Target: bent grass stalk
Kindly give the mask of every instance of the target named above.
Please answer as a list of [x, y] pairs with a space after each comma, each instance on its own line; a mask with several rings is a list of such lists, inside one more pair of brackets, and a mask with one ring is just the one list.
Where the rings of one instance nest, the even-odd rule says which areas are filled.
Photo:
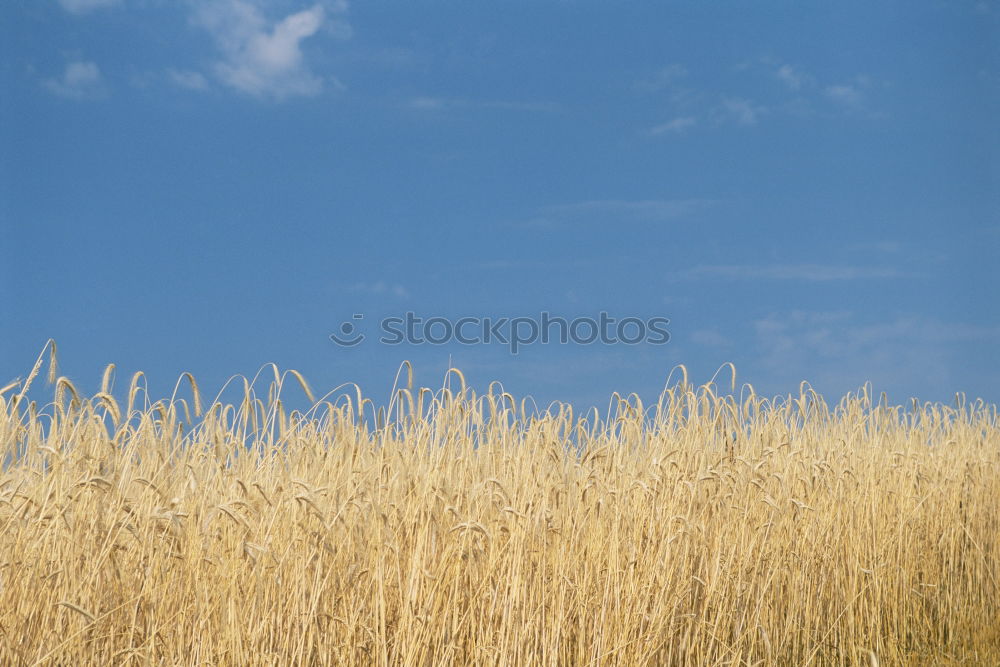
[[[170, 400], [152, 401], [134, 375], [122, 410], [112, 392], [113, 365], [106, 368], [98, 394], [86, 399], [67, 378], [53, 376], [55, 401], [41, 408], [24, 400], [43, 363], [44, 351], [26, 380], [0, 389], [0, 664], [413, 664], [680, 665], [1000, 664], [998, 557], [1000, 553], [1000, 439], [996, 406], [959, 400], [954, 407], [913, 402], [908, 409], [873, 401], [867, 387], [831, 406], [805, 384], [797, 397], [762, 398], [747, 384], [738, 394], [688, 383], [686, 369], [651, 407], [635, 396], [613, 396], [605, 414], [579, 414], [563, 403], [535, 410], [493, 384], [483, 396], [470, 389], [460, 371], [439, 391], [413, 387], [412, 368], [383, 410], [353, 386], [315, 401], [302, 375], [288, 372], [313, 404], [305, 413], [286, 409], [278, 368], [265, 393], [244, 377], [239, 401], [204, 403], [193, 375], [183, 374]], [[190, 400], [178, 398], [182, 379], [191, 388]]]

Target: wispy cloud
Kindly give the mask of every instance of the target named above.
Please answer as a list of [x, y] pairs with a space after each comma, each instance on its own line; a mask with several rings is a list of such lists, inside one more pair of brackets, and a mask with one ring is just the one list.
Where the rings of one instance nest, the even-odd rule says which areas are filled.
[[167, 78], [175, 85], [184, 88], [192, 90], [203, 91], [209, 88], [208, 79], [201, 73], [196, 71], [167, 69]]
[[442, 111], [464, 109], [491, 109], [532, 112], [554, 112], [560, 110], [557, 104], [546, 102], [526, 102], [495, 100], [477, 100], [466, 98], [456, 98], [425, 96], [412, 97], [406, 105], [413, 109], [427, 111]]
[[95, 99], [101, 97], [107, 92], [100, 69], [95, 63], [87, 61], [76, 61], [68, 63], [61, 77], [48, 79], [43, 81], [43, 86], [52, 93], [67, 98], [80, 100], [87, 99]]
[[791, 65], [786, 63], [778, 66], [775, 72], [775, 76], [787, 86], [790, 90], [799, 91], [804, 87], [809, 86], [815, 83], [814, 78], [810, 75]]
[[59, 4], [67, 11], [76, 14], [83, 14], [98, 9], [120, 4], [120, 0], [59, 0]]
[[326, 79], [313, 73], [303, 57], [302, 42], [325, 29], [328, 34], [342, 38], [350, 36], [350, 27], [342, 17], [347, 8], [346, 2], [334, 3], [329, 10], [322, 3], [273, 21], [267, 20], [258, 4], [245, 0], [212, 0], [196, 4], [191, 22], [209, 33], [222, 56], [214, 65], [213, 72], [223, 84], [248, 95], [279, 100], [298, 95], [317, 95], [327, 83], [340, 84], [334, 79]]
[[872, 85], [872, 81], [867, 75], [861, 74], [852, 77], [847, 81], [821, 84], [815, 76], [787, 63], [775, 66], [768, 62], [766, 67], [774, 67], [774, 75], [786, 85], [789, 89], [797, 94], [799, 103], [808, 101], [818, 104], [825, 101], [828, 105], [831, 102], [842, 109], [852, 111], [861, 109], [865, 102], [865, 89]]
[[904, 277], [902, 273], [892, 267], [865, 267], [842, 265], [801, 264], [777, 265], [701, 265], [682, 273], [679, 277], [690, 280], [705, 279], [748, 280], [793, 280], [811, 282], [819, 282]]
[[684, 217], [712, 205], [714, 201], [701, 199], [657, 199], [635, 200], [604, 199], [549, 206], [540, 209], [537, 216], [529, 221], [528, 225], [556, 227], [572, 224], [588, 223], [651, 222], [665, 222]]
[[831, 100], [847, 107], [854, 108], [861, 106], [863, 99], [862, 93], [857, 86], [848, 84], [828, 85], [824, 90], [824, 94]]
[[[870, 379], [878, 392], [883, 389], [898, 391], [927, 386], [930, 382], [949, 392], [951, 356], [967, 344], [989, 344], [1000, 340], [1000, 326], [957, 323], [910, 315], [901, 315], [882, 321], [861, 322], [849, 311], [830, 312], [792, 311], [772, 314], [752, 322], [753, 346], [757, 352], [756, 365], [767, 372], [783, 386], [795, 385], [803, 378], [807, 378], [823, 393], [837, 394], [855, 389]], [[906, 397], [897, 395], [896, 401]]]
[[644, 92], [654, 92], [663, 90], [674, 86], [678, 81], [687, 76], [688, 70], [683, 65], [674, 63], [665, 66], [651, 76], [637, 81], [634, 85], [635, 89]]
[[887, 254], [899, 254], [904, 249], [904, 245], [899, 240], [873, 240], [860, 243], [852, 244], [851, 249], [857, 250]]
[[512, 259], [497, 259], [473, 262], [464, 266], [469, 270], [480, 271], [514, 271], [537, 270], [550, 271], [555, 268], [564, 269], [583, 269], [607, 266], [608, 258], [583, 258], [557, 259], [553, 258], [537, 259], [526, 259], [521, 257]]
[[677, 134], [681, 134], [697, 124], [697, 119], [693, 116], [682, 116], [653, 127], [649, 132], [654, 135]]
[[654, 136], [663, 136], [680, 134], [695, 126], [703, 119], [716, 125], [732, 123], [744, 126], [754, 126], [771, 111], [767, 106], [742, 97], [718, 96], [684, 90], [672, 95], [669, 105], [676, 114], [674, 118], [650, 127], [647, 134]]
[[407, 105], [414, 109], [429, 110], [439, 110], [444, 109], [454, 103], [444, 98], [428, 97], [417, 97], [411, 99]]
[[813, 114], [823, 108], [836, 113], [857, 113], [866, 109], [866, 91], [874, 85], [866, 74], [858, 74], [843, 81], [823, 81], [798, 65], [767, 57], [740, 63], [734, 70], [754, 85], [754, 99], [738, 94], [698, 87], [682, 65], [669, 65], [655, 76], [642, 79], [634, 83], [634, 89], [646, 94], [663, 96], [665, 104], [670, 113], [665, 121], [648, 127], [646, 133], [651, 136], [669, 136], [681, 133], [700, 123], [720, 126], [734, 124], [746, 127], [756, 126], [769, 116]]
[[768, 113], [767, 107], [755, 103], [750, 100], [743, 98], [724, 98], [720, 106], [716, 109], [715, 116], [719, 121], [728, 119], [745, 126], [754, 125], [758, 122], [761, 117]]

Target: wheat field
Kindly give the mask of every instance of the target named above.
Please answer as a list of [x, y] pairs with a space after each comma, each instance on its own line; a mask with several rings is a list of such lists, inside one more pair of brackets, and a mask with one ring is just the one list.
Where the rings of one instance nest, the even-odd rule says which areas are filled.
[[804, 385], [799, 395], [767, 399], [745, 386], [693, 385], [680, 368], [655, 405], [614, 395], [606, 412], [575, 413], [569, 405], [533, 406], [494, 387], [475, 394], [456, 370], [437, 391], [414, 388], [408, 365], [390, 402], [377, 407], [352, 386], [317, 400], [307, 412], [288, 410], [283, 403], [310, 390], [295, 372], [234, 380], [242, 400], [204, 400], [188, 375], [171, 398], [153, 400], [138, 373], [116, 400], [109, 366], [100, 393], [86, 398], [66, 379], [52, 376], [47, 405], [29, 401], [28, 388], [43, 366], [42, 356], [28, 377], [0, 391], [0, 664], [9, 665], [995, 665], [999, 664], [1000, 437], [996, 406], [979, 403], [888, 405], [864, 388], [830, 405]]

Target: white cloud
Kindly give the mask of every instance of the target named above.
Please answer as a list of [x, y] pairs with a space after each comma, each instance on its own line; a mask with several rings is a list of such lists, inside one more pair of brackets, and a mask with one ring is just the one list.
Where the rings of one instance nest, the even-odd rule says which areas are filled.
[[861, 91], [855, 86], [847, 84], [829, 85], [824, 89], [824, 93], [828, 98], [845, 106], [855, 108], [861, 105], [863, 98]]
[[756, 365], [768, 372], [775, 384], [791, 388], [804, 378], [808, 379], [819, 392], [832, 397], [857, 388], [867, 381], [872, 381], [876, 392], [885, 389], [895, 393], [891, 400], [904, 400], [911, 389], [934, 386], [948, 393], [962, 388], [951, 384], [952, 355], [969, 344], [988, 344], [1000, 338], [1000, 326], [978, 325], [943, 321], [931, 318], [902, 315], [883, 321], [861, 322], [850, 312], [792, 311], [769, 315], [753, 322], [754, 346], [757, 352]]
[[94, 10], [119, 4], [121, 0], [59, 0], [59, 4], [68, 12], [76, 14], [83, 14]]
[[750, 127], [757, 125], [767, 116], [797, 116], [814, 115], [816, 109], [827, 108], [843, 113], [861, 113], [867, 108], [866, 91], [873, 90], [877, 82], [864, 74], [858, 74], [835, 84], [825, 81], [798, 66], [772, 58], [762, 58], [740, 64], [735, 68], [754, 85], [758, 96], [768, 95], [762, 102], [726, 92], [701, 89], [686, 79], [687, 71], [682, 65], [670, 65], [652, 77], [636, 82], [633, 87], [638, 91], [649, 93], [659, 92], [666, 102], [668, 111], [672, 119], [649, 128], [646, 132], [649, 136], [667, 136], [681, 133], [700, 123], [722, 126], [732, 124]]
[[409, 105], [411, 108], [425, 110], [440, 110], [449, 106], [449, 101], [443, 98], [427, 97], [418, 97], [410, 100]]
[[[327, 11], [320, 3], [274, 22], [267, 20], [258, 5], [247, 0], [211, 0], [197, 5], [192, 19], [193, 23], [209, 32], [223, 58], [214, 64], [214, 73], [224, 84], [244, 93], [257, 97], [268, 97], [280, 100], [291, 96], [319, 94], [325, 81], [311, 71], [305, 61], [301, 46], [303, 41], [315, 35], [323, 28], [327, 29], [334, 37], [348, 37], [351, 29], [344, 20], [328, 20]], [[346, 2], [333, 5], [333, 12], [346, 12]]]
[[812, 77], [788, 64], [779, 66], [775, 73], [776, 77], [792, 90], [798, 90], [811, 83], [812, 83]]
[[631, 200], [604, 199], [583, 201], [572, 203], [547, 206], [537, 209], [534, 216], [511, 223], [518, 227], [539, 230], [552, 230], [563, 229], [573, 225], [596, 224], [634, 224], [666, 222], [693, 214], [714, 204], [714, 200], [702, 199], [686, 199], [664, 200], [659, 199]]
[[683, 132], [697, 124], [697, 119], [692, 116], [676, 117], [672, 120], [654, 127], [649, 132], [654, 135], [675, 134], [685, 133]]
[[888, 254], [899, 254], [903, 249], [903, 244], [897, 240], [874, 240], [861, 243], [853, 244], [851, 249]]
[[630, 221], [666, 221], [687, 215], [712, 204], [712, 201], [696, 199], [659, 200], [593, 200], [547, 207], [542, 210], [543, 217], [563, 219], [599, 218], [607, 222]]
[[795, 265], [701, 265], [681, 274], [683, 278], [690, 279], [713, 278], [739, 280], [795, 280], [809, 282], [818, 282], [903, 277], [902, 273], [895, 269], [887, 267], [865, 267], [837, 265], [799, 264]]
[[[819, 77], [794, 65], [769, 58], [761, 58], [755, 72], [768, 72], [782, 83], [792, 97], [787, 99], [782, 103], [778, 100], [771, 100], [769, 108], [777, 112], [796, 113], [810, 108], [813, 103], [832, 103], [843, 110], [856, 111], [865, 106], [865, 91], [871, 88], [876, 83], [868, 74], [860, 73], [839, 82], [822, 81]], [[750, 64], [744, 69], [750, 69]]]
[[559, 110], [558, 105], [546, 102], [524, 102], [497, 100], [476, 100], [464, 98], [452, 98], [425, 96], [419, 96], [409, 100], [407, 104], [410, 108], [425, 111], [439, 111], [459, 109], [492, 109], [533, 112], [555, 112]]
[[167, 76], [172, 83], [180, 87], [200, 91], [207, 90], [209, 86], [206, 77], [199, 72], [182, 70], [168, 69]]
[[474, 271], [494, 270], [503, 271], [550, 270], [554, 268], [565, 269], [582, 269], [595, 268], [607, 265], [607, 259], [574, 258], [561, 260], [550, 258], [538, 260], [530, 260], [522, 258], [514, 259], [498, 259], [475, 262], [465, 266]]
[[752, 101], [742, 98], [724, 98], [721, 106], [716, 115], [721, 118], [728, 118], [741, 125], [753, 125], [757, 123], [761, 116], [765, 115], [768, 111], [766, 107], [754, 104]]
[[669, 64], [661, 69], [652, 77], [640, 81], [635, 84], [635, 89], [646, 92], [656, 92], [671, 87], [679, 80], [685, 77], [688, 73], [687, 69], [682, 65], [678, 64]]
[[105, 92], [105, 88], [102, 75], [99, 68], [95, 63], [86, 61], [77, 61], [68, 63], [63, 74], [60, 78], [46, 79], [42, 84], [53, 94], [73, 99], [93, 99], [102, 96]]

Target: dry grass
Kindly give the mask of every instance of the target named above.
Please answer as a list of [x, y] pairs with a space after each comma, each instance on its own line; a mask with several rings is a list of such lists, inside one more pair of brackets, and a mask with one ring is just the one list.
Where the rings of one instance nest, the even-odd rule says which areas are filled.
[[534, 413], [505, 393], [473, 394], [454, 373], [450, 391], [403, 390], [381, 415], [351, 391], [304, 414], [286, 413], [279, 400], [284, 377], [276, 376], [262, 399], [248, 382], [242, 404], [210, 403], [198, 418], [200, 400], [148, 402], [137, 377], [122, 406], [110, 393], [108, 372], [101, 394], [86, 400], [66, 381], [56, 381], [57, 400], [41, 410], [28, 402], [24, 384], [7, 387], [0, 397], [0, 664], [651, 665], [999, 664], [1000, 434], [994, 405], [878, 405], [862, 392], [829, 406], [809, 391], [783, 400], [764, 400], [747, 388], [736, 398], [682, 381], [672, 384], [655, 407], [615, 397], [607, 415], [578, 415], [564, 405]]

